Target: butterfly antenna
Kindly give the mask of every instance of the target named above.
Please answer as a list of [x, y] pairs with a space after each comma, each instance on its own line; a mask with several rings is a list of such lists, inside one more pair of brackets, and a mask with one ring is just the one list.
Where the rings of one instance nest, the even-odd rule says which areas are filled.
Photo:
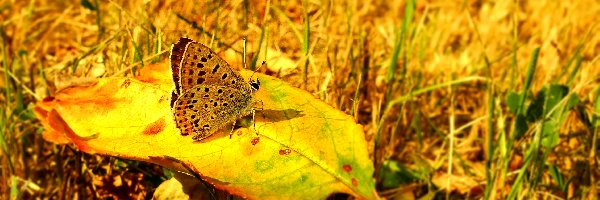
[[[246, 43], [247, 41], [245, 37], [243, 39], [243, 61], [244, 69], [247, 69], [246, 54]], [[259, 69], [260, 69], [260, 65], [251, 75], [249, 79], [252, 80], [252, 78], [255, 72]], [[263, 66], [265, 62], [263, 60]]]
[[[246, 43], [247, 41], [245, 37], [243, 39], [243, 61], [244, 69], [247, 69], [246, 54]], [[254, 70], [255, 71], [251, 74], [250, 79], [251, 81], [253, 76], [262, 66], [266, 64], [266, 61], [263, 61], [261, 65], [261, 66], [260, 66]]]
[[245, 37], [243, 39], [243, 65], [244, 69], [247, 69], [246, 56], [246, 41], [247, 41]]
[[266, 61], [262, 61], [262, 64], [254, 70], [251, 76], [249, 77], [252, 77], [262, 66], [266, 64]]
[[[247, 40], [245, 36], [243, 39], [243, 65], [244, 69], [247, 69], [246, 52], [246, 46]], [[252, 80], [252, 76], [255, 74], [253, 73], [250, 77], [249, 79]]]
[[[243, 39], [243, 65], [244, 69], [247, 69], [246, 52], [246, 46], [247, 40], [245, 36]], [[259, 67], [254, 70], [250, 77], [250, 80], [252, 80], [253, 75], [264, 65], [266, 64], [266, 61], [262, 61], [262, 63]]]

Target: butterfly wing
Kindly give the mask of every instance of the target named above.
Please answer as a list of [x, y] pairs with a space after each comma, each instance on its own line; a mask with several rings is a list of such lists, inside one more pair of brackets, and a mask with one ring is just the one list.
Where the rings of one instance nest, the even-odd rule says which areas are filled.
[[180, 88], [181, 90], [180, 81], [180, 74], [181, 62], [183, 58], [183, 55], [185, 51], [188, 44], [192, 42], [193, 42], [193, 40], [186, 38], [179, 38], [181, 39], [177, 43], [173, 45], [171, 49], [170, 62], [171, 69], [175, 86], [175, 95], [180, 95], [181, 93]]
[[238, 118], [248, 114], [251, 110], [251, 104], [253, 97], [253, 92], [252, 87], [258, 89], [258, 84], [253, 82], [250, 84], [246, 83], [239, 73], [232, 70], [226, 62], [215, 54], [212, 50], [207, 47], [188, 38], [182, 38], [173, 46], [170, 57], [174, 83], [176, 87], [172, 95], [171, 105], [177, 125], [183, 135], [193, 134], [195, 140], [200, 140], [209, 136]]
[[182, 93], [175, 103], [174, 108], [174, 115], [177, 126], [180, 130], [182, 135], [187, 135], [192, 134], [194, 140], [200, 140], [209, 136], [218, 130], [233, 122], [238, 118], [246, 115], [250, 113], [252, 100], [249, 92], [237, 88], [215, 85], [200, 84]]
[[179, 95], [197, 85], [203, 84], [210, 85], [219, 85], [224, 86], [240, 84], [243, 80], [239, 73], [232, 70], [229, 66], [229, 64], [219, 57], [209, 48], [200, 43], [199, 43], [187, 38], [182, 38], [173, 46], [171, 54], [171, 65], [173, 73], [173, 79], [176, 86], [175, 93]]

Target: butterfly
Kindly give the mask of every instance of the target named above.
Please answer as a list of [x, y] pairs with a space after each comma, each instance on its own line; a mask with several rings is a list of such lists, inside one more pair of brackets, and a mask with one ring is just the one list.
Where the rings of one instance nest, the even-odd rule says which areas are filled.
[[171, 106], [176, 124], [182, 135], [193, 135], [194, 140], [199, 141], [210, 136], [227, 125], [234, 124], [237, 119], [252, 114], [253, 118], [255, 113], [253, 106], [256, 101], [255, 94], [260, 87], [260, 79], [245, 81], [238, 72], [231, 69], [228, 63], [218, 56], [209, 48], [188, 38], [180, 38], [178, 42], [171, 47], [170, 63], [175, 85], [172, 95]]

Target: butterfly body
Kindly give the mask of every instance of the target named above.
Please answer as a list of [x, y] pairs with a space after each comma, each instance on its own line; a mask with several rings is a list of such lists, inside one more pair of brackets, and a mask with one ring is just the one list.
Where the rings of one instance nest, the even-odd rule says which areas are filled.
[[173, 46], [170, 57], [175, 87], [173, 93], [171, 106], [173, 111], [176, 124], [182, 135], [193, 135], [193, 139], [199, 141], [209, 136], [240, 118], [254, 113], [255, 93], [259, 88], [260, 84], [258, 80], [245, 81], [238, 72], [232, 70], [228, 64], [207, 47], [188, 38], [182, 38]]

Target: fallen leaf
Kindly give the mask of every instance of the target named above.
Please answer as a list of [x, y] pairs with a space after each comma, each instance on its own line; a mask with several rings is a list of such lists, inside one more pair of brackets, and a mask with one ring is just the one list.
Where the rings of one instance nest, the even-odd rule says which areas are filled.
[[[439, 189], [444, 189], [449, 192], [457, 191], [461, 194], [465, 194], [474, 191], [472, 190], [477, 190], [478, 187], [483, 187], [470, 177], [466, 176], [449, 175], [446, 173], [436, 173], [432, 179], [432, 181]], [[447, 184], [449, 180], [449, 186]]]
[[[214, 194], [211, 194], [209, 190], [206, 186], [192, 176], [187, 175], [180, 173], [176, 173], [174, 177], [160, 184], [154, 192], [152, 199], [158, 200], [169, 199], [187, 199], [192, 200], [213, 199], [218, 195]], [[226, 198], [226, 196], [218, 196], [222, 199]]]
[[[267, 48], [264, 44], [258, 56], [257, 66], [260, 66], [262, 61], [266, 62], [266, 66], [267, 70], [273, 72], [282, 76], [286, 76], [298, 72], [297, 68], [298, 66], [297, 62], [288, 57], [287, 55], [278, 50], [271, 48]], [[225, 59], [229, 61], [230, 64], [240, 66], [244, 66], [240, 58], [238, 53], [233, 50], [229, 50], [224, 53]]]
[[[362, 199], [378, 199], [372, 176], [374, 169], [369, 157], [362, 127], [354, 122], [353, 118], [317, 99], [307, 92], [290, 86], [282, 81], [266, 75], [253, 74], [261, 80], [261, 87], [256, 96], [262, 102], [257, 105], [255, 124], [259, 139], [250, 128], [239, 128], [230, 139], [228, 130], [222, 130], [199, 142], [194, 142], [190, 136], [181, 136], [175, 125], [170, 105], [173, 83], [168, 79], [171, 75], [168, 64], [149, 65], [137, 78], [116, 77], [99, 79], [93, 84], [69, 87], [60, 91], [53, 97], [38, 103], [34, 110], [46, 129], [43, 138], [56, 143], [73, 142], [81, 151], [151, 162], [183, 171], [191, 170], [216, 187], [242, 197], [257, 199], [282, 199], [300, 197], [311, 199], [323, 199], [334, 193], [347, 193]], [[252, 72], [242, 70], [241, 75], [248, 79]]]
[[297, 72], [296, 68], [298, 67], [297, 63], [291, 59], [281, 52], [274, 49], [269, 48], [265, 51], [266, 50], [260, 51], [259, 58], [265, 58], [266, 56], [266, 61], [267, 65], [266, 66], [268, 70], [276, 73], [280, 75], [280, 76], [284, 76]]

